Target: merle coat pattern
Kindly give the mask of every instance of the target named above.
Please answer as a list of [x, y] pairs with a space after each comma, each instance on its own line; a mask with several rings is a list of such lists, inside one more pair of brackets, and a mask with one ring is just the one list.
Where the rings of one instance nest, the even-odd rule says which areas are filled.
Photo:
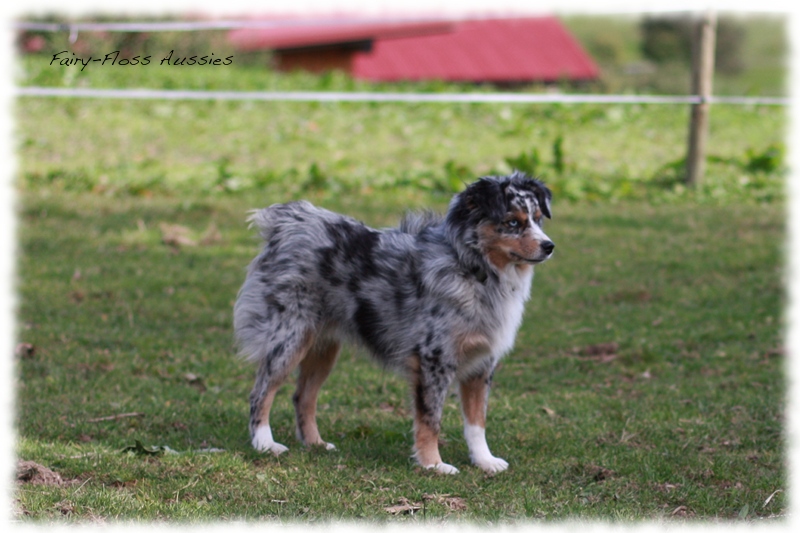
[[294, 400], [297, 436], [301, 443], [335, 448], [320, 437], [316, 422], [317, 393], [334, 365], [342, 341], [352, 341], [366, 347], [379, 362], [408, 376], [414, 405], [414, 456], [421, 465], [447, 474], [459, 471], [442, 460], [437, 446], [443, 405], [449, 385], [455, 380], [459, 384], [465, 436], [473, 463], [491, 474], [506, 469], [508, 464], [490, 453], [485, 437], [486, 404], [493, 371], [501, 356], [511, 350], [530, 291], [534, 265], [551, 257], [554, 245], [541, 229], [542, 217], [550, 218], [550, 191], [539, 181], [517, 172], [509, 176], [481, 178], [452, 199], [445, 218], [430, 213], [407, 215], [397, 229], [375, 230], [351, 218], [315, 207], [304, 201], [275, 205], [255, 212], [251, 217], [266, 242], [262, 252], [252, 262], [234, 308], [235, 333], [241, 352], [258, 364], [256, 381], [250, 397], [250, 433], [254, 448], [279, 454], [288, 449], [273, 440], [268, 416], [278, 387], [295, 367], [300, 367]]

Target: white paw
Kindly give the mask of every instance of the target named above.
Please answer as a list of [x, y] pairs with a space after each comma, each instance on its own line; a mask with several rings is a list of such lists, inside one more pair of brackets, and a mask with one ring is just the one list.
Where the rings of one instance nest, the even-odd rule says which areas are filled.
[[438, 473], [451, 475], [459, 473], [459, 470], [455, 467], [446, 463], [438, 463], [431, 465], [424, 466], [429, 470], [433, 469]]
[[330, 443], [324, 443], [324, 445], [325, 449], [329, 451], [336, 450], [336, 446], [334, 444]]
[[276, 442], [272, 442], [267, 449], [262, 449], [262, 451], [269, 451], [276, 456], [288, 451], [288, 447]]
[[508, 462], [501, 458], [491, 456], [480, 459], [480, 461], [473, 461], [475, 465], [490, 474], [495, 474], [504, 471], [509, 467]]
[[508, 463], [504, 460], [492, 455], [486, 442], [485, 433], [485, 428], [478, 425], [471, 425], [465, 423], [464, 430], [465, 439], [470, 451], [470, 456], [474, 464], [489, 474], [494, 474], [508, 469]]
[[288, 447], [274, 441], [272, 435], [270, 426], [266, 425], [258, 428], [255, 433], [252, 440], [252, 444], [255, 449], [262, 452], [270, 452], [277, 456], [287, 451]]

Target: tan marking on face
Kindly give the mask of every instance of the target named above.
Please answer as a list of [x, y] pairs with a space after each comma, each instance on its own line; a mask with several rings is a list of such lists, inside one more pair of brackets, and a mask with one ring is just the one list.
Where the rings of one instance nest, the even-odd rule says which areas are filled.
[[479, 246], [489, 262], [499, 270], [503, 270], [510, 263], [511, 259], [508, 253], [512, 240], [516, 240], [516, 238], [511, 239], [508, 235], [498, 233], [494, 225], [490, 224], [486, 224], [478, 227]]
[[529, 217], [527, 213], [523, 211], [518, 211], [513, 214], [512, 218], [516, 219], [520, 223], [520, 227], [523, 228], [525, 227], [529, 219]]
[[499, 233], [495, 225], [489, 224], [478, 227], [479, 245], [487, 260], [499, 270], [503, 270], [511, 263], [519, 263], [521, 258], [532, 259], [537, 255], [539, 248], [538, 242], [529, 236], [529, 231], [524, 231], [520, 234], [513, 234]]
[[460, 395], [463, 415], [465, 420], [468, 424], [485, 428], [486, 414], [487, 384], [484, 376], [479, 376], [460, 383]]

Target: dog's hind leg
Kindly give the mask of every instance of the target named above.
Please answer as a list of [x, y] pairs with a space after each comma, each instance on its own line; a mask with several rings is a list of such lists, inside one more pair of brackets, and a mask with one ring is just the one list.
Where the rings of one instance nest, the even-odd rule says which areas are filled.
[[261, 360], [257, 373], [255, 383], [250, 396], [250, 420], [249, 427], [252, 445], [256, 449], [264, 452], [268, 451], [278, 455], [289, 449], [285, 446], [274, 441], [269, 421], [270, 411], [277, 391], [291, 372], [306, 355], [313, 344], [314, 338], [312, 334], [306, 334], [300, 342], [293, 345], [280, 344]]
[[479, 375], [460, 381], [460, 395], [464, 425], [464, 434], [468, 447], [471, 459], [474, 464], [488, 473], [496, 473], [507, 469], [508, 465], [506, 461], [491, 454], [485, 436], [486, 412], [492, 372], [487, 371]]
[[323, 446], [328, 450], [336, 449], [334, 445], [323, 441], [319, 433], [316, 418], [316, 414], [318, 395], [321, 387], [329, 375], [334, 365], [340, 349], [340, 343], [332, 341], [317, 344], [310, 349], [308, 355], [300, 362], [297, 388], [293, 398], [296, 414], [296, 434], [298, 439], [306, 445], [316, 445]]
[[433, 469], [440, 473], [455, 474], [459, 472], [457, 468], [442, 461], [439, 451], [438, 444], [442, 413], [448, 387], [455, 374], [455, 365], [444, 364], [441, 360], [423, 355], [414, 355], [409, 360], [408, 366], [411, 371], [411, 382], [415, 408], [414, 431], [414, 457], [420, 465], [427, 469]]

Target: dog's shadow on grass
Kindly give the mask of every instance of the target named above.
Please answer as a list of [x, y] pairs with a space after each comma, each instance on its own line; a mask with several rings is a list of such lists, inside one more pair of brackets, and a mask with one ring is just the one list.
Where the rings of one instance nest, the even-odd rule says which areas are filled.
[[[278, 456], [258, 451], [251, 447], [248, 439], [240, 439], [230, 451], [244, 452], [244, 459], [255, 466], [270, 465], [307, 465], [319, 470], [331, 469], [360, 468], [371, 470], [410, 472], [418, 467], [413, 455], [413, 435], [410, 428], [406, 428], [406, 424], [399, 422], [378, 427], [362, 424], [348, 427], [328, 428], [327, 439], [337, 447], [333, 450], [327, 450], [320, 446], [305, 446], [285, 431], [276, 431], [276, 437], [290, 450]], [[459, 469], [470, 465], [466, 445], [450, 440], [440, 442], [446, 461], [455, 463]]]

